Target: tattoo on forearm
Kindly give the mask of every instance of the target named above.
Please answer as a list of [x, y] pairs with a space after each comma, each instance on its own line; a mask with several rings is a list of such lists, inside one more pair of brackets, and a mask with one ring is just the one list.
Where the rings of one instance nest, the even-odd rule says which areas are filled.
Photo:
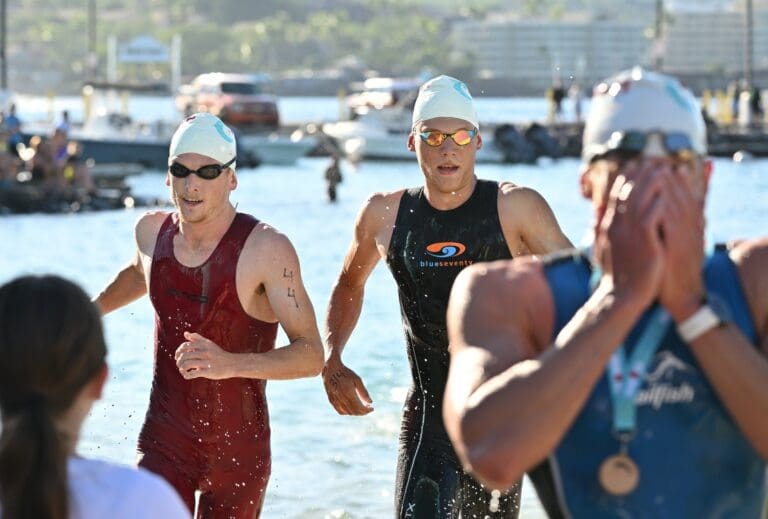
[[285, 278], [289, 278], [292, 283], [293, 280], [293, 273], [292, 269], [290, 272], [287, 268], [284, 268], [283, 277]]
[[300, 307], [299, 306], [297, 300], [296, 301], [295, 291], [294, 289], [288, 288], [288, 295], [286, 295], [290, 298], [293, 298], [296, 308]]

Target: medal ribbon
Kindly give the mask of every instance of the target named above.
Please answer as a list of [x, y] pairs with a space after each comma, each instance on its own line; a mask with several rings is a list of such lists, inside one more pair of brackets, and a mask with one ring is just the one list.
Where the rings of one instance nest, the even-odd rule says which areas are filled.
[[[654, 305], [630, 358], [626, 359], [625, 344], [621, 344], [614, 352], [608, 363], [607, 373], [613, 406], [613, 431], [623, 437], [628, 437], [634, 431], [636, 423], [636, 411], [635, 400], [651, 360], [666, 332], [671, 321], [671, 317], [661, 305]], [[591, 285], [594, 289], [599, 281], [601, 274], [600, 269], [595, 267], [592, 272]]]
[[613, 406], [613, 423], [614, 431], [621, 435], [626, 435], [634, 431], [636, 422], [636, 411], [635, 400], [649, 364], [661, 341], [666, 333], [671, 320], [669, 314], [660, 306], [654, 306], [645, 326], [629, 359], [627, 359], [624, 344], [620, 345], [610, 358], [607, 372]]

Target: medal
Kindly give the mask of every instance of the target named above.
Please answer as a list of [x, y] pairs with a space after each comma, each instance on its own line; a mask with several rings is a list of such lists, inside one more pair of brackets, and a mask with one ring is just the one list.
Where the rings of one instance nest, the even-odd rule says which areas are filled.
[[636, 428], [636, 411], [635, 400], [650, 362], [669, 326], [670, 318], [663, 308], [656, 306], [651, 312], [629, 358], [625, 353], [624, 344], [620, 345], [608, 361], [607, 374], [613, 408], [613, 430], [620, 443], [619, 452], [606, 458], [599, 466], [597, 476], [600, 487], [608, 494], [619, 497], [625, 496], [635, 491], [639, 483], [640, 473], [638, 466], [628, 454], [628, 446]]
[[598, 480], [602, 488], [608, 493], [615, 496], [624, 496], [634, 491], [638, 484], [640, 476], [638, 467], [630, 457], [622, 453], [618, 453], [607, 458], [600, 464], [598, 475]]

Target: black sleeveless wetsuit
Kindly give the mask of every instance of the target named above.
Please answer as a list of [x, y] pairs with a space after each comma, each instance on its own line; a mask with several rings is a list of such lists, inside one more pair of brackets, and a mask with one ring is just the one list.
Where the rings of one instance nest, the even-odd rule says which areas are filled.
[[517, 517], [519, 508], [519, 486], [500, 498], [498, 512], [489, 512], [490, 495], [470, 476], [463, 471], [446, 433], [442, 417], [442, 406], [449, 362], [445, 313], [451, 288], [458, 273], [465, 267], [476, 262], [512, 258], [503, 235], [497, 209], [498, 183], [479, 179], [471, 197], [460, 207], [446, 211], [434, 209], [428, 202], [421, 188], [409, 189], [402, 196], [387, 256], [387, 262], [397, 284], [413, 382], [406, 400], [401, 431], [395, 497], [396, 513], [399, 518], [431, 519], [487, 517], [500, 518]]

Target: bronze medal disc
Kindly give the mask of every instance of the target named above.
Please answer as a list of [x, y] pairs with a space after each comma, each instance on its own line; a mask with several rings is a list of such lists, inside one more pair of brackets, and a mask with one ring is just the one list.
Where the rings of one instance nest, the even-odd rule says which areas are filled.
[[605, 459], [600, 466], [599, 470], [598, 479], [601, 486], [607, 493], [617, 496], [623, 496], [632, 492], [638, 485], [640, 476], [638, 467], [630, 457], [624, 454], [616, 454]]

